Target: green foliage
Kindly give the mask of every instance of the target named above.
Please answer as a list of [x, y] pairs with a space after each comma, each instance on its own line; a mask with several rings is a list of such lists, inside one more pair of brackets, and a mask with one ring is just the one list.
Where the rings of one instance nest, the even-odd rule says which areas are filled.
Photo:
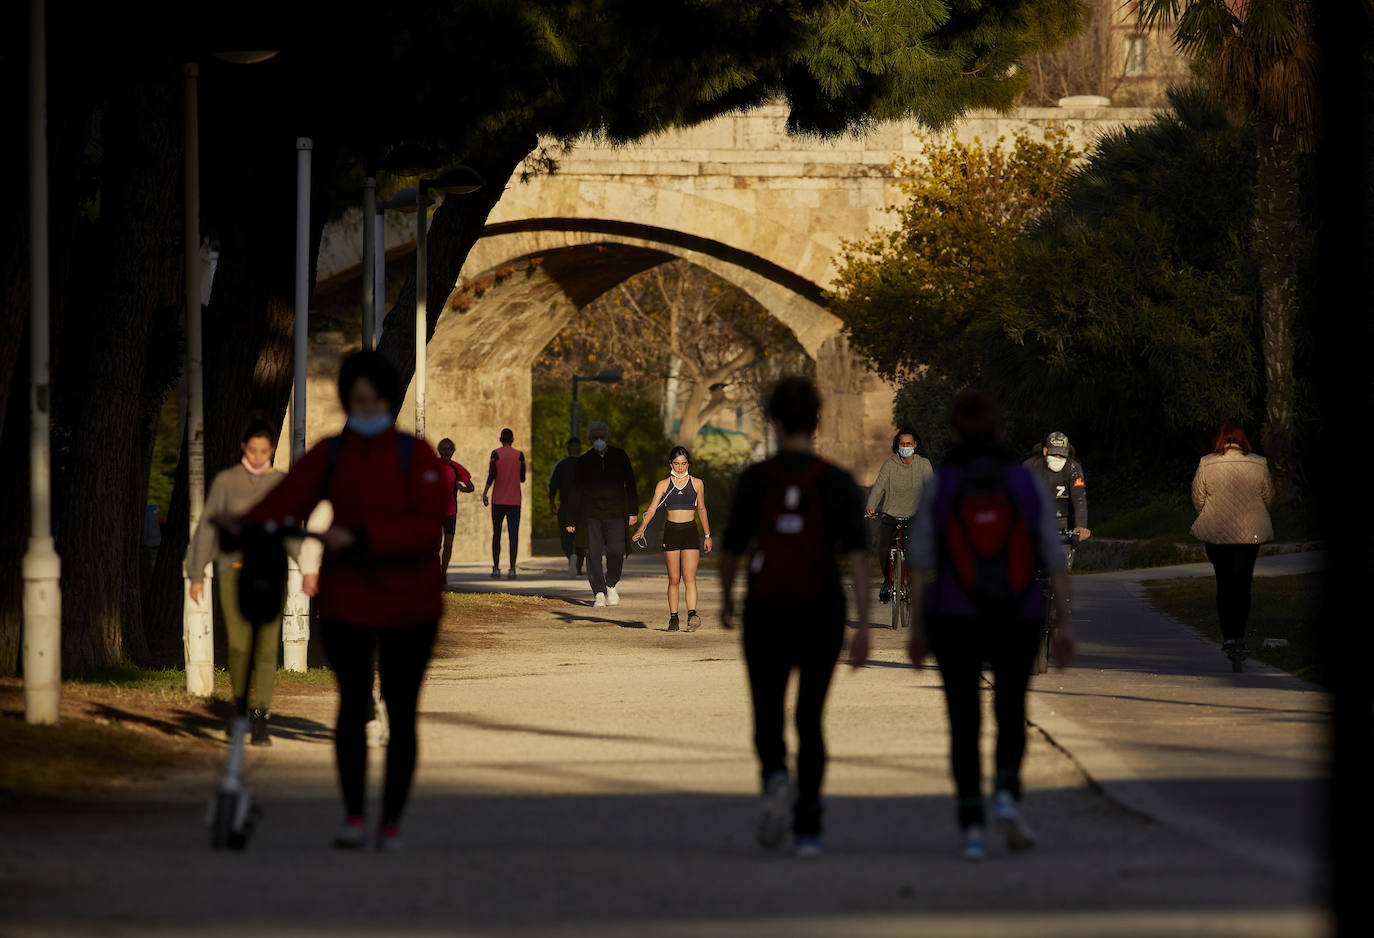
[[[1222, 418], [1252, 416], [1258, 391], [1256, 270], [1251, 248], [1255, 161], [1251, 138], [1195, 93], [1174, 95], [1175, 110], [1142, 127], [1127, 129], [1103, 138], [1088, 163], [1073, 173], [1052, 213], [1011, 251], [1008, 274], [1000, 279], [987, 316], [976, 325], [987, 385], [1036, 424], [1093, 430], [1078, 434], [1079, 446], [1110, 459], [1158, 459], [1162, 450], [1180, 454], [1176, 465], [1192, 464], [1209, 433]], [[1170, 446], [1142, 445], [1142, 427]]]
[[997, 279], [1009, 264], [1016, 238], [1046, 210], [1078, 154], [1063, 133], [1049, 133], [1044, 141], [1037, 141], [1019, 133], [1008, 146], [958, 141], [926, 140], [922, 162], [897, 162], [903, 201], [890, 209], [897, 217], [897, 227], [845, 245], [829, 307], [843, 322], [851, 343], [888, 379], [905, 380], [921, 377], [928, 367], [935, 376], [968, 378], [979, 371], [975, 346], [965, 340], [973, 323], [984, 314]]
[[[652, 492], [652, 483], [667, 473], [667, 455], [674, 443], [663, 434], [657, 403], [653, 398], [614, 386], [579, 387], [580, 425], [584, 453], [588, 447], [588, 426], [598, 420], [608, 423], [611, 444], [626, 450], [634, 471], [642, 510]], [[556, 516], [549, 511], [546, 488], [549, 475], [558, 461], [566, 456], [566, 443], [570, 433], [571, 385], [540, 382], [534, 387], [532, 411], [532, 460], [535, 488], [534, 537], [557, 537]]]

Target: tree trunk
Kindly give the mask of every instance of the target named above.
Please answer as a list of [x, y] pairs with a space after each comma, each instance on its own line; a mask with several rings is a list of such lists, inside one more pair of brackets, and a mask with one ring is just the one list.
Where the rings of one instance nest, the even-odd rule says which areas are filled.
[[64, 404], [64, 423], [73, 441], [66, 458], [63, 499], [57, 506], [58, 553], [63, 556], [63, 661], [65, 670], [78, 672], [114, 664], [127, 655], [142, 662], [149, 658], [141, 616], [139, 554], [143, 515], [142, 438], [146, 410], [145, 387], [152, 330], [161, 312], [176, 305], [180, 278], [180, 83], [173, 69], [143, 75], [112, 99], [103, 119], [104, 168], [98, 249], [100, 290], [73, 309], [65, 325], [67, 351], [56, 384]]
[[[499, 143], [488, 152], [472, 156], [466, 161], [483, 176], [485, 183], [482, 188], [466, 196], [448, 197], [433, 214], [427, 236], [428, 297], [426, 342], [431, 337], [453, 291], [466, 258], [485, 228], [487, 218], [504, 193], [506, 182], [537, 145], [535, 137], [518, 136]], [[396, 364], [401, 374], [403, 388], [409, 385], [414, 373], [415, 312], [416, 304], [415, 280], [413, 272], [406, 280], [394, 305], [386, 314], [382, 339], [377, 350]]]
[[1262, 432], [1262, 443], [1276, 482], [1276, 504], [1291, 501], [1296, 491], [1296, 467], [1293, 460], [1296, 423], [1296, 399], [1294, 375], [1294, 327], [1298, 304], [1298, 267], [1295, 247], [1301, 226], [1297, 168], [1298, 140], [1292, 129], [1279, 122], [1265, 120], [1258, 124], [1258, 157], [1256, 225], [1261, 301], [1262, 350], [1265, 380], [1265, 422]]

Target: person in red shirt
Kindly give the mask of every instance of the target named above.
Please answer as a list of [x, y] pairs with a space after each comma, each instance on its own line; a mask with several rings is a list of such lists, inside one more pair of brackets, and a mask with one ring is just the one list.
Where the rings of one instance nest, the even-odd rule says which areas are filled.
[[451, 558], [456, 529], [457, 496], [459, 492], [472, 493], [475, 489], [471, 475], [461, 464], [453, 460], [456, 447], [451, 439], [445, 438], [439, 442], [437, 449], [443, 464], [445, 491], [451, 493], [447, 506], [447, 515], [444, 522], [441, 550], [441, 571], [446, 579], [447, 571]]
[[325, 651], [338, 683], [340, 699], [335, 735], [336, 763], [347, 817], [333, 844], [342, 848], [361, 848], [366, 844], [365, 789], [367, 747], [365, 725], [371, 715], [374, 653], [390, 723], [382, 812], [377, 835], [378, 850], [399, 848], [398, 825], [412, 783], [416, 760], [415, 712], [420, 686], [435, 640], [442, 607], [442, 581], [433, 559], [453, 489], [445, 486], [442, 462], [428, 443], [397, 432], [393, 421], [403, 394], [397, 369], [378, 352], [362, 351], [347, 357], [339, 374], [339, 395], [349, 416], [343, 432], [314, 446], [290, 471], [286, 478], [243, 517], [244, 523], [294, 526], [303, 523], [318, 502], [328, 498], [334, 509], [332, 525], [323, 536], [325, 554], [319, 574], [321, 632]]
[[507, 577], [513, 581], [516, 577], [516, 564], [521, 506], [521, 486], [526, 480], [526, 465], [523, 453], [513, 448], [514, 435], [511, 429], [503, 428], [498, 436], [502, 445], [491, 453], [489, 471], [482, 498], [484, 506], [491, 505], [493, 527], [492, 550], [493, 565], [491, 579], [500, 579], [499, 562], [502, 522], [506, 523], [509, 548], [509, 567]]

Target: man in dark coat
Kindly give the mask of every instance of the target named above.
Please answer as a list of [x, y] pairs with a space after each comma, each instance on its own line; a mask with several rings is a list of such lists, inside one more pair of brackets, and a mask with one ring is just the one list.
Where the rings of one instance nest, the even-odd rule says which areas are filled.
[[[587, 572], [596, 607], [616, 606], [620, 601], [616, 588], [621, 575], [626, 547], [626, 526], [637, 523], [637, 490], [629, 457], [624, 450], [609, 445], [609, 427], [599, 420], [590, 427], [592, 448], [578, 459], [567, 514], [572, 523], [565, 524], [565, 531], [585, 533], [587, 548]], [[603, 552], [605, 557], [604, 572], [602, 562]]]

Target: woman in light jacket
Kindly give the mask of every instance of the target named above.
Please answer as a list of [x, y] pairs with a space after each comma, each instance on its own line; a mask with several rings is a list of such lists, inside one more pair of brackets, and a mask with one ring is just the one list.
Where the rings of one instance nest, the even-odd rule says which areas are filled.
[[934, 471], [915, 429], [902, 426], [892, 440], [892, 456], [883, 463], [868, 495], [865, 512], [869, 519], [878, 516], [881, 509], [880, 564], [884, 572], [884, 581], [879, 595], [880, 603], [890, 602], [892, 587], [891, 581], [892, 571], [887, 560], [895, 539], [898, 522], [908, 520], [915, 514], [923, 486], [932, 476]]
[[1201, 459], [1192, 483], [1192, 501], [1199, 514], [1190, 532], [1205, 544], [1207, 555], [1214, 568], [1217, 587], [1217, 607], [1223, 639], [1222, 651], [1229, 653], [1237, 641], [1244, 647], [1244, 635], [1251, 604], [1250, 592], [1253, 572], [1260, 544], [1273, 540], [1272, 524], [1267, 508], [1272, 498], [1272, 483], [1265, 458], [1251, 452], [1250, 442], [1239, 422], [1228, 420], [1221, 425], [1212, 452]]

